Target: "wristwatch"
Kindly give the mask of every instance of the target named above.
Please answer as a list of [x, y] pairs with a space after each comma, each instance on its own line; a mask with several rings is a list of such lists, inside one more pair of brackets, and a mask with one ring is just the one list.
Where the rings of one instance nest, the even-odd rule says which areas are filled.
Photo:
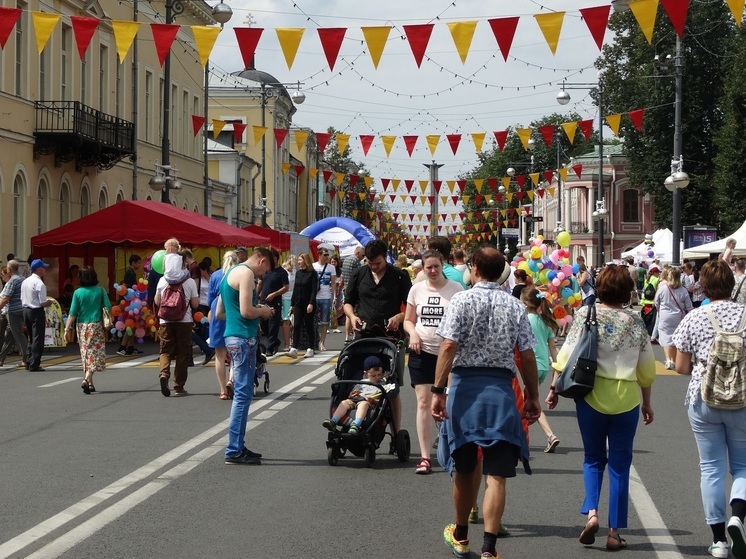
[[445, 387], [438, 387], [434, 385], [432, 385], [430, 391], [434, 394], [444, 394], [445, 392]]

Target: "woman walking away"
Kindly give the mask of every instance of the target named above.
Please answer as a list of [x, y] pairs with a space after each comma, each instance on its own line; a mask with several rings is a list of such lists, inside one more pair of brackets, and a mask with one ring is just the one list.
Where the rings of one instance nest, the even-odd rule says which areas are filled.
[[221, 268], [210, 275], [208, 296], [209, 316], [209, 346], [214, 351], [215, 359], [215, 369], [217, 380], [219, 384], [219, 399], [224, 400], [229, 400], [233, 398], [233, 377], [232, 370], [229, 378], [226, 382], [226, 369], [227, 351], [224, 338], [225, 320], [221, 320], [216, 317], [216, 309], [220, 284], [226, 272], [238, 263], [237, 252], [229, 251], [224, 254]]
[[98, 286], [98, 278], [94, 268], [87, 266], [80, 273], [80, 287], [75, 290], [65, 328], [65, 337], [69, 344], [74, 338], [74, 326], [77, 321], [77, 333], [84, 375], [81, 387], [85, 395], [96, 391], [93, 382], [93, 375], [98, 372], [104, 372], [106, 367], [106, 353], [103, 323], [103, 309], [111, 310], [111, 305], [108, 297], [104, 289]]
[[[536, 340], [536, 344], [533, 349], [536, 358], [539, 384], [543, 383], [549, 372], [551, 365], [557, 358], [557, 351], [554, 339], [557, 326], [544, 294], [535, 287], [525, 287], [521, 293], [521, 300], [526, 307], [530, 324]], [[553, 432], [543, 411], [542, 411], [537, 422], [547, 437], [547, 444], [544, 449], [544, 453], [553, 453], [561, 441]]]
[[459, 283], [447, 279], [443, 274], [443, 255], [438, 251], [426, 251], [422, 257], [426, 279], [414, 284], [408, 295], [403, 328], [409, 335], [409, 357], [408, 366], [410, 373], [411, 383], [415, 390], [417, 402], [416, 422], [421, 458], [416, 468], [416, 474], [427, 474], [431, 473], [430, 452], [433, 436], [434, 422], [430, 412], [432, 400], [431, 388], [434, 383], [438, 351], [442, 340], [436, 333], [437, 329], [453, 295], [464, 290]]
[[687, 290], [682, 286], [681, 277], [681, 271], [677, 268], [672, 268], [667, 271], [666, 281], [660, 281], [660, 286], [655, 295], [654, 301], [658, 316], [658, 334], [657, 338], [664, 351], [666, 369], [671, 370], [675, 369], [676, 351], [672, 338], [675, 330], [687, 313], [693, 309], [692, 303]]
[[[726, 559], [731, 549], [735, 559], [746, 559], [746, 535], [744, 531], [744, 518], [746, 514], [746, 410], [741, 403], [726, 410], [718, 400], [710, 398], [718, 362], [714, 357], [723, 358], [722, 354], [711, 355], [712, 346], [721, 347], [722, 332], [736, 332], [730, 349], [744, 351], [744, 344], [736, 342], [743, 338], [746, 321], [746, 307], [730, 300], [735, 280], [729, 264], [723, 259], [706, 262], [701, 270], [699, 280], [705, 295], [710, 298], [711, 304], [696, 309], [686, 316], [674, 333], [673, 342], [677, 349], [676, 364], [677, 374], [692, 375], [685, 399], [689, 420], [699, 452], [701, 477], [700, 486], [706, 522], [712, 530], [713, 538], [708, 551], [713, 557]], [[732, 509], [730, 519], [726, 515], [726, 479], [729, 470], [732, 478], [729, 503]], [[739, 375], [744, 375], [744, 370], [733, 370]], [[732, 544], [727, 543], [726, 528]], [[743, 397], [743, 386], [741, 392], [733, 395]]]
[[[575, 399], [577, 419], [584, 447], [583, 476], [585, 495], [580, 512], [587, 515], [587, 522], [578, 540], [584, 545], [592, 545], [599, 528], [598, 508], [605, 466], [609, 468], [609, 508], [606, 550], [615, 551], [627, 548], [627, 542], [619, 535], [619, 529], [627, 527], [629, 496], [629, 476], [633, 455], [633, 443], [641, 410], [645, 425], [650, 424], [654, 418], [651, 402], [651, 386], [655, 379], [655, 362], [651, 344], [640, 317], [624, 307], [628, 302], [633, 283], [626, 267], [611, 264], [600, 271], [596, 281], [596, 291], [600, 303], [596, 305], [598, 330], [597, 370], [593, 389], [586, 397]], [[555, 371], [546, 401], [551, 410], [557, 405], [558, 399], [555, 388], [559, 373], [567, 364], [578, 341], [591, 307], [581, 307], [577, 312], [566, 341], [559, 352]]]
[[309, 253], [301, 253], [298, 258], [298, 269], [295, 276], [295, 281], [291, 303], [291, 313], [294, 317], [293, 334], [293, 342], [288, 354], [292, 358], [297, 357], [297, 350], [300, 345], [301, 334], [304, 328], [309, 345], [304, 357], [312, 357], [314, 353], [313, 348], [315, 337], [314, 318], [316, 297], [318, 289], [318, 277], [313, 267], [313, 262]]

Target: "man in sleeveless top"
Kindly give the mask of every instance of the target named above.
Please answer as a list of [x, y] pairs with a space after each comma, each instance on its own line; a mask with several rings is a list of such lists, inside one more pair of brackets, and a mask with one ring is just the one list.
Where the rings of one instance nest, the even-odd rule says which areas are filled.
[[234, 398], [232, 404], [228, 433], [228, 443], [225, 453], [225, 464], [257, 465], [261, 464], [261, 454], [250, 451], [245, 445], [245, 433], [249, 409], [253, 396], [253, 383], [256, 365], [258, 327], [260, 319], [269, 319], [274, 312], [271, 307], [259, 305], [255, 282], [274, 267], [274, 258], [270, 250], [265, 248], [257, 248], [245, 263], [236, 265], [226, 273], [220, 285], [220, 295], [217, 305], [216, 314], [218, 318], [224, 318], [226, 323], [224, 336], [227, 350], [231, 358], [234, 374]]

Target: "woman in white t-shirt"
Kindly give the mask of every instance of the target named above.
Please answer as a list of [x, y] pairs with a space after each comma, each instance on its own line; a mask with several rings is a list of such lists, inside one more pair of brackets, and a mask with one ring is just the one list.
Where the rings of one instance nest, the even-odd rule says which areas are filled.
[[459, 283], [447, 279], [443, 274], [443, 257], [439, 251], [428, 251], [422, 255], [423, 269], [427, 280], [415, 283], [409, 292], [404, 322], [404, 329], [409, 335], [409, 360], [408, 365], [412, 385], [416, 391], [417, 405], [416, 422], [421, 459], [416, 468], [417, 474], [427, 474], [431, 473], [430, 454], [433, 432], [433, 423], [430, 411], [432, 394], [430, 390], [434, 382], [438, 351], [442, 340], [435, 334], [452, 296], [463, 289]]

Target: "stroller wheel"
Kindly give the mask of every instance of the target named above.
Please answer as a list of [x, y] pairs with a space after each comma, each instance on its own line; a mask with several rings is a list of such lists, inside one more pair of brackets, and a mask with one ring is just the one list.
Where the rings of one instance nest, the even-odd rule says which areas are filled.
[[339, 456], [339, 452], [337, 446], [330, 446], [327, 450], [327, 456], [328, 462], [330, 466], [336, 466], [338, 462]]
[[371, 446], [365, 447], [364, 456], [364, 463], [365, 467], [370, 468], [375, 461], [375, 448]]
[[267, 394], [269, 393], [269, 389], [270, 383], [269, 374], [265, 372], [264, 377], [264, 383], [263, 385], [264, 393]]
[[410, 437], [408, 431], [401, 429], [397, 434], [394, 441], [394, 444], [396, 448], [396, 453], [397, 457], [400, 462], [406, 462], [409, 458], [411, 448], [411, 444]]

